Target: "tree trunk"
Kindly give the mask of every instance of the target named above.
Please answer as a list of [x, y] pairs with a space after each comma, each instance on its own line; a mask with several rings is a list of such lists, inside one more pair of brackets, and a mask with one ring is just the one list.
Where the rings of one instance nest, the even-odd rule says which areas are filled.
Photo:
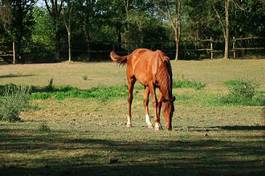
[[118, 47], [117, 45], [118, 48], [116, 49], [120, 50], [122, 47], [122, 38], [121, 25], [116, 25], [117, 32], [118, 42]]
[[16, 64], [16, 50], [15, 41], [13, 41], [13, 64]]
[[179, 58], [179, 39], [177, 36], [175, 39], [176, 52], [175, 55], [175, 60], [178, 60]]
[[68, 59], [69, 63], [70, 63], [72, 59], [71, 56], [71, 33], [72, 32], [68, 31]]
[[89, 60], [90, 58], [90, 36], [86, 26], [85, 19], [83, 25], [83, 30], [85, 38], [87, 52], [87, 56]]
[[225, 43], [224, 56], [224, 60], [227, 60], [229, 57], [229, 1], [231, 0], [225, 0], [225, 26], [224, 37]]
[[55, 43], [55, 49], [56, 49], [55, 53], [56, 51], [55, 56], [55, 58], [58, 62], [60, 58], [60, 36], [58, 26], [57, 27], [58, 23], [57, 25], [58, 22], [56, 22], [55, 40], [56, 40]]
[[181, 21], [180, 12], [180, 8], [181, 4], [180, 0], [176, 0], [175, 3], [176, 16], [175, 21], [174, 29], [175, 35], [175, 43], [176, 47], [175, 60], [178, 60], [179, 58], [179, 50], [180, 36], [180, 32], [181, 24], [180, 19]]

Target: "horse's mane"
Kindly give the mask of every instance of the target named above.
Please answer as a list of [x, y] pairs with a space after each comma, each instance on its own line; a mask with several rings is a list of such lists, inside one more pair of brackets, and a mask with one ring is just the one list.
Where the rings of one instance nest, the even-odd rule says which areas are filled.
[[161, 65], [160, 65], [157, 73], [156, 76], [157, 81], [159, 84], [160, 89], [164, 92], [166, 97], [164, 98], [170, 99], [172, 96], [172, 70], [170, 62], [170, 59], [161, 51], [157, 51], [159, 52], [158, 56], [161, 61]]

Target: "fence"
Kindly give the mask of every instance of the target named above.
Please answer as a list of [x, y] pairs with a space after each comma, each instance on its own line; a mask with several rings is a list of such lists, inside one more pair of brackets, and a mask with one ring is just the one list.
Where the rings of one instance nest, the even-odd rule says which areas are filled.
[[[114, 49], [121, 54], [125, 54], [129, 53], [136, 48], [143, 47], [153, 49], [160, 49], [172, 58], [176, 57], [175, 56], [175, 42], [173, 41], [144, 42], [143, 43], [135, 42], [119, 43], [115, 43], [111, 41], [97, 41], [89, 43], [90, 47], [88, 51], [86, 44], [74, 43], [72, 45], [72, 53], [74, 60], [92, 61], [107, 60], [109, 59], [109, 52]], [[0, 57], [6, 58], [8, 59], [4, 59], [9, 63], [16, 63], [17, 58], [19, 63], [44, 62], [54, 62], [58, 61], [53, 58], [55, 55], [55, 51], [54, 46], [42, 45], [22, 46], [23, 54], [20, 56], [16, 55], [15, 45], [11, 43], [10, 44], [0, 45]], [[193, 59], [208, 58], [213, 59], [218, 56], [222, 58], [223, 54], [224, 42], [222, 41], [215, 40], [212, 38], [201, 40], [181, 40], [180, 45], [179, 59]], [[230, 43], [230, 52], [233, 56], [233, 58], [239, 57], [243, 55], [248, 51], [265, 52], [265, 47], [264, 38], [258, 37], [253, 37], [237, 38], [233, 37]], [[67, 58], [68, 53], [68, 49], [66, 44], [62, 43], [61, 48], [60, 54], [62, 58]]]
[[0, 57], [12, 57], [12, 63], [15, 64], [16, 64], [16, 53], [15, 46], [15, 42], [12, 42], [12, 49], [11, 51], [11, 47], [7, 45], [9, 44], [7, 44], [2, 45], [7, 47], [0, 47]]
[[264, 43], [265, 38], [261, 37], [253, 37], [237, 38], [233, 37], [232, 44], [232, 46], [233, 58], [235, 58], [239, 56], [237, 55], [239, 52], [254, 51], [265, 51], [265, 41]]
[[[234, 59], [238, 57], [240, 57], [239, 52], [243, 56], [246, 51], [253, 51], [264, 52], [265, 54], [265, 38], [261, 37], [253, 37], [237, 38], [233, 37], [232, 42], [232, 47], [229, 51], [233, 53], [233, 57]], [[224, 45], [224, 41], [213, 40], [211, 37], [210, 39], [191, 41], [195, 44], [193, 49], [185, 49], [184, 47], [184, 52], [190, 52], [188, 51], [199, 52], [204, 52], [208, 53], [208, 58], [214, 59], [214, 54], [223, 52]], [[207, 43], [203, 45], [202, 44], [202, 43]], [[196, 43], [200, 43], [199, 45]]]

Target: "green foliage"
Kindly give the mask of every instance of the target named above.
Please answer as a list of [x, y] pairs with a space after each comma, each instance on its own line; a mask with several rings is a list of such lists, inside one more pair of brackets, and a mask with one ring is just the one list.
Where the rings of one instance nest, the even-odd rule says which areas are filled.
[[255, 86], [251, 81], [239, 80], [230, 80], [225, 82], [225, 85], [228, 86], [231, 95], [232, 95], [236, 97], [249, 98], [253, 98], [253, 97], [255, 94]]
[[261, 106], [265, 105], [265, 94], [261, 92], [257, 92], [256, 90], [256, 86], [253, 82], [246, 80], [228, 80], [230, 81], [226, 81], [225, 84], [228, 88], [229, 89], [229, 93], [226, 95], [220, 98], [220, 101], [225, 104], [237, 104], [242, 105], [257, 106]]
[[43, 8], [39, 7], [35, 7], [33, 11], [33, 17], [36, 23], [34, 26], [32, 33], [32, 38], [33, 42], [38, 44], [47, 46], [48, 45], [53, 46], [53, 40], [52, 42], [53, 37], [53, 33], [54, 33], [52, 25], [52, 21], [49, 15], [47, 10]]
[[83, 80], [87, 80], [89, 78], [85, 75], [83, 75], [82, 78]]
[[196, 90], [200, 90], [204, 88], [206, 85], [207, 84], [197, 81], [193, 81], [182, 79], [184, 80], [174, 80], [173, 83], [173, 88], [192, 88]]
[[0, 98], [0, 120], [9, 121], [19, 121], [20, 119], [19, 115], [21, 111], [25, 110], [25, 109], [29, 108], [29, 88], [20, 86], [8, 85], [0, 92], [2, 96]]

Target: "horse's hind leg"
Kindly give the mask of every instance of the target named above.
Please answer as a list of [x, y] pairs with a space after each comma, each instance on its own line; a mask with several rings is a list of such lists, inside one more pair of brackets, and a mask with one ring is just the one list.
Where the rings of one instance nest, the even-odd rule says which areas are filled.
[[153, 126], [150, 120], [149, 111], [149, 106], [148, 108], [149, 100], [150, 91], [149, 89], [146, 85], [144, 95], [144, 100], [145, 114], [145, 120], [147, 124], [148, 129], [149, 128], [153, 128]]
[[127, 123], [127, 127], [132, 127], [132, 126], [131, 117], [132, 119], [131, 110], [131, 106], [133, 98], [133, 90], [135, 82], [136, 81], [135, 78], [128, 78], [128, 94], [129, 92], [128, 99], [128, 110]]

